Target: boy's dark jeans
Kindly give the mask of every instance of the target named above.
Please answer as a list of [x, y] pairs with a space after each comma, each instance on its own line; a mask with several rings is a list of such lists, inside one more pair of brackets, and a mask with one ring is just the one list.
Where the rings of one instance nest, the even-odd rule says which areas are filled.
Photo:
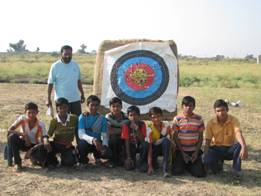
[[87, 141], [83, 140], [79, 140], [78, 143], [78, 149], [80, 158], [79, 162], [85, 164], [87, 164], [87, 156], [89, 153], [93, 153], [93, 154], [96, 159], [101, 158], [101, 154], [97, 151], [95, 146], [88, 143]]
[[7, 160], [8, 166], [12, 166], [13, 164], [13, 155], [11, 147], [8, 145], [8, 142], [5, 146], [4, 151], [4, 160]]
[[236, 171], [240, 171], [241, 169], [241, 159], [239, 155], [241, 150], [241, 145], [238, 143], [234, 144], [234, 145], [229, 147], [225, 146], [211, 146], [208, 151], [206, 155], [204, 157], [204, 163], [207, 167], [213, 171], [213, 173], [217, 173], [221, 171], [222, 169], [222, 167], [220, 167], [220, 163], [223, 164], [223, 161], [226, 160], [233, 160], [233, 167]]
[[[140, 141], [137, 145], [135, 144], [130, 142], [130, 151], [131, 157], [134, 162], [135, 166], [136, 167], [142, 172], [146, 172], [148, 167], [148, 154], [149, 144], [147, 142], [143, 141], [141, 143]], [[139, 153], [139, 158], [136, 165], [136, 153]], [[127, 156], [124, 157], [127, 158]], [[126, 153], [126, 148], [125, 151]]]
[[[203, 151], [202, 153], [201, 149], [196, 160], [192, 163], [193, 162], [185, 163], [183, 156], [180, 150], [177, 150], [175, 153], [174, 162], [172, 168], [172, 174], [175, 175], [179, 175], [183, 174], [187, 169], [190, 172], [192, 176], [198, 177], [202, 177], [206, 176], [206, 174], [203, 163], [202, 162], [202, 157]], [[192, 156], [193, 152], [184, 152], [190, 156]]]
[[75, 101], [77, 102], [70, 102], [69, 105], [69, 113], [76, 114], [74, 115], [80, 116], [82, 112], [81, 107], [81, 102], [79, 101]]
[[168, 172], [169, 162], [170, 145], [170, 142], [168, 138], [164, 138], [161, 144], [158, 145], [152, 144], [152, 160], [153, 168], [157, 168], [157, 157], [162, 155], [163, 157], [163, 173], [167, 173]]
[[68, 167], [74, 166], [73, 165], [77, 162], [75, 150], [73, 146], [68, 148], [65, 145], [57, 143], [58, 142], [52, 141], [51, 140], [50, 144], [52, 148], [52, 151], [48, 153], [47, 158], [47, 164], [45, 165], [50, 166], [48, 165], [56, 166], [58, 165], [58, 161], [56, 155], [56, 154], [60, 153], [61, 155], [61, 165]]
[[11, 155], [12, 153], [14, 160], [14, 164], [22, 165], [21, 164], [20, 150], [23, 151], [27, 151], [35, 145], [33, 144], [30, 146], [26, 146], [25, 144], [25, 140], [21, 139], [18, 134], [10, 134], [8, 137], [7, 154], [8, 152], [8, 164], [11, 163], [12, 158]]
[[112, 151], [112, 161], [115, 166], [119, 166], [123, 165], [123, 144], [124, 144], [120, 134], [112, 134], [111, 136], [110, 134], [109, 143], [109, 147]]

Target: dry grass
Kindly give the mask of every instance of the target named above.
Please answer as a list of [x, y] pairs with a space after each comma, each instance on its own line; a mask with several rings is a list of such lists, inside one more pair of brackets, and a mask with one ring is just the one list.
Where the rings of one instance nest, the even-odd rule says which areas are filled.
[[[243, 103], [242, 108], [231, 108], [231, 113], [239, 117], [249, 149], [249, 160], [243, 163], [242, 177], [238, 180], [231, 178], [230, 166], [231, 162], [226, 162], [226, 172], [218, 176], [210, 175], [203, 179], [196, 179], [187, 174], [180, 177], [172, 177], [164, 180], [160, 171], [156, 175], [150, 176], [136, 172], [127, 172], [120, 168], [114, 169], [110, 169], [98, 167], [91, 165], [86, 169], [77, 170], [73, 169], [57, 169], [56, 171], [48, 172], [37, 167], [31, 167], [27, 161], [28, 168], [24, 172], [18, 173], [13, 173], [11, 168], [6, 168], [2, 157], [0, 160], [0, 185], [1, 195], [96, 195], [182, 195], [260, 195], [261, 191], [261, 144], [260, 140], [261, 126], [261, 94], [260, 90], [252, 89], [198, 88], [189, 87], [191, 88], [181, 88], [178, 100], [179, 104], [182, 97], [186, 95], [191, 95], [196, 97], [197, 103], [196, 111], [204, 117], [205, 121], [209, 119], [212, 114], [212, 104], [215, 99], [220, 98], [226, 98], [232, 100], [236, 100], [240, 99]], [[1, 157], [3, 154], [3, 147], [6, 142], [6, 130], [10, 124], [23, 109], [23, 105], [30, 100], [34, 101], [40, 105], [40, 112], [39, 116], [48, 124], [49, 119], [45, 115], [46, 109], [44, 105], [47, 89], [46, 85], [16, 84], [0, 84], [0, 149]], [[91, 86], [84, 86], [87, 96], [91, 91]]]

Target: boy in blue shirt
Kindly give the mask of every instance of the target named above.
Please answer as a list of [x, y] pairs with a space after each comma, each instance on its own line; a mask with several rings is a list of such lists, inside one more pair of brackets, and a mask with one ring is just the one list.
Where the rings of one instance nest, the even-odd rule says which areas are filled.
[[100, 158], [105, 158], [109, 159], [111, 155], [105, 156], [110, 153], [108, 153], [108, 140], [107, 125], [107, 121], [105, 117], [98, 113], [98, 111], [100, 104], [100, 100], [97, 96], [93, 95], [90, 95], [87, 99], [87, 104], [88, 112], [84, 114], [81, 114], [79, 118], [78, 131], [78, 136], [79, 138], [78, 143], [78, 147], [80, 158], [80, 164], [84, 165], [88, 163], [88, 159], [87, 156], [89, 153], [93, 153], [96, 160], [96, 163], [100, 161]]

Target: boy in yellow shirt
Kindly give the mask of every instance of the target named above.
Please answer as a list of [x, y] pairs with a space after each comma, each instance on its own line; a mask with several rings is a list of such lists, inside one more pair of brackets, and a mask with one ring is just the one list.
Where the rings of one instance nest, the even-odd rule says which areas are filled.
[[163, 157], [163, 174], [164, 178], [169, 176], [168, 170], [169, 164], [169, 155], [171, 146], [171, 130], [170, 126], [167, 122], [163, 122], [162, 120], [163, 116], [163, 111], [158, 107], [152, 107], [149, 111], [149, 115], [151, 119], [151, 123], [148, 124], [147, 131], [147, 142], [149, 143], [148, 162], [148, 173], [149, 175], [154, 171], [152, 170], [158, 167], [157, 162], [157, 157], [160, 155], [164, 156]]
[[233, 160], [233, 169], [236, 173], [241, 170], [241, 160], [247, 159], [248, 153], [245, 141], [240, 129], [240, 124], [237, 118], [229, 114], [228, 113], [229, 109], [227, 104], [224, 100], [220, 99], [214, 103], [214, 111], [216, 116], [209, 121], [206, 128], [205, 140], [206, 140], [205, 144], [204, 153], [204, 162], [207, 168], [211, 169], [213, 173], [217, 173], [223, 170], [223, 164], [224, 160]]

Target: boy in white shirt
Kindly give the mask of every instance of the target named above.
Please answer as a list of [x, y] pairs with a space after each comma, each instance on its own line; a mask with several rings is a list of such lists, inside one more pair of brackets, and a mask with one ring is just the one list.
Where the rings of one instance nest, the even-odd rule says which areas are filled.
[[[30, 102], [25, 105], [25, 114], [19, 116], [16, 121], [12, 124], [8, 130], [8, 151], [9, 155], [8, 165], [12, 167], [12, 162], [14, 157], [15, 170], [20, 170], [24, 167], [22, 167], [22, 163], [20, 155], [20, 150], [25, 151], [27, 151], [40, 142], [40, 140], [44, 141], [48, 138], [44, 123], [37, 118], [38, 111], [38, 107], [35, 103], [31, 102]], [[16, 129], [20, 128], [20, 130], [19, 131]]]

